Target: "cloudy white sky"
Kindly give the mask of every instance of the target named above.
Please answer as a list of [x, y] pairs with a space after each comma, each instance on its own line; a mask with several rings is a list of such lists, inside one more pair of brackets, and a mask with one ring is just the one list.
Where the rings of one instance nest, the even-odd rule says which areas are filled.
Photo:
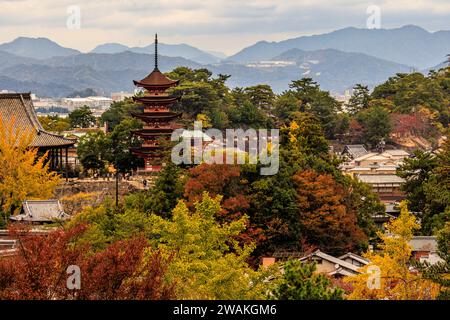
[[[93, 49], [98, 43], [117, 42], [132, 46], [143, 46], [152, 42], [153, 34], [157, 31], [163, 43], [187, 43], [206, 50], [214, 50], [232, 54], [259, 40], [277, 41], [296, 36], [322, 33], [349, 26], [365, 27], [368, 16], [366, 12], [368, 6], [377, 4], [381, 9], [381, 26], [386, 29], [409, 24], [416, 24], [430, 31], [450, 30], [450, 0], [244, 0], [0, 0], [0, 43], [10, 41], [19, 36], [47, 37], [65, 46], [87, 51]], [[73, 5], [79, 6], [81, 13], [81, 28], [73, 30], [67, 28], [68, 8]]]

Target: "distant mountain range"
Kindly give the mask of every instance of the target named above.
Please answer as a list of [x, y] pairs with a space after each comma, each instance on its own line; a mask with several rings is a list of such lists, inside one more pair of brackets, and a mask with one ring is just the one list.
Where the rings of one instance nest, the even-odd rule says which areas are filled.
[[[90, 88], [105, 95], [118, 91], [125, 91], [132, 92], [134, 88], [132, 80], [139, 80], [146, 76], [154, 67], [154, 55], [140, 54], [127, 51], [122, 53], [112, 54], [96, 54], [92, 53], [63, 57], [57, 57], [40, 60], [31, 60], [25, 57], [23, 61], [17, 60], [21, 57], [15, 57], [17, 63], [13, 65], [4, 63], [4, 59], [8, 60], [11, 55], [6, 56], [0, 53], [0, 88], [15, 91], [30, 91], [40, 96], [63, 97], [75, 91]], [[162, 71], [169, 71], [179, 66], [185, 66], [193, 68], [199, 68], [204, 66], [187, 59], [159, 56], [159, 66]]]
[[[223, 53], [221, 57], [208, 52], [206, 52], [186, 44], [170, 44], [158, 43], [158, 51], [160, 55], [171, 57], [181, 57], [203, 64], [219, 63], [223, 58]], [[102, 53], [113, 54], [128, 51], [139, 53], [154, 54], [154, 43], [144, 47], [128, 47], [124, 45], [116, 43], [109, 43], [100, 45], [93, 49], [90, 53]]]
[[212, 68], [216, 73], [232, 74], [233, 76], [228, 80], [231, 85], [240, 86], [249, 86], [261, 83], [269, 83], [275, 91], [280, 92], [287, 89], [290, 81], [304, 77], [309, 77], [318, 82], [323, 89], [335, 92], [342, 92], [353, 87], [357, 83], [362, 83], [372, 87], [381, 82], [385, 81], [389, 77], [398, 73], [411, 71], [411, 67], [384, 60], [359, 53], [349, 53], [331, 49], [311, 51], [305, 51], [298, 49], [291, 49], [269, 60], [258, 63], [244, 65], [233, 63], [223, 63]]
[[[185, 66], [193, 68], [207, 68], [216, 74], [222, 73], [232, 75], [228, 82], [231, 87], [238, 86], [249, 86], [264, 83], [271, 85], [277, 93], [288, 89], [288, 84], [293, 80], [305, 77], [311, 77], [320, 84], [322, 88], [334, 92], [342, 92], [353, 87], [357, 83], [363, 83], [372, 87], [398, 72], [409, 72], [418, 66], [427, 73], [432, 68], [443, 67], [446, 54], [450, 52], [450, 31], [430, 33], [418, 27], [408, 26], [402, 28], [389, 30], [371, 30], [348, 28], [322, 35], [292, 39], [279, 42], [260, 42], [243, 50], [235, 55], [225, 59], [222, 53], [207, 52], [185, 44], [175, 45], [159, 44], [159, 66], [163, 72], [169, 71], [178, 66]], [[153, 69], [154, 59], [154, 51], [153, 44], [143, 47], [130, 47], [116, 43], [103, 44], [86, 54], [73, 49], [65, 48], [50, 40], [43, 38], [34, 39], [21, 37], [11, 42], [0, 45], [0, 90], [5, 89], [15, 91], [31, 91], [41, 96], [61, 97], [89, 88], [106, 95], [116, 91], [133, 91], [132, 80], [140, 79]]]
[[299, 37], [278, 42], [261, 41], [240, 51], [236, 54], [227, 58], [227, 60], [241, 63], [268, 60], [289, 50], [295, 48], [306, 50], [335, 49], [342, 51], [364, 53], [382, 59], [411, 66], [421, 70], [438, 64], [444, 61], [446, 55], [450, 53], [450, 31], [440, 31], [431, 33], [419, 27], [410, 25], [395, 29], [360, 29], [351, 27], [319, 35]]
[[[63, 47], [56, 43], [46, 38], [36, 38], [20, 37], [8, 43], [0, 44], [0, 51], [23, 57], [38, 59], [46, 59], [54, 57], [64, 57], [81, 54], [78, 50]], [[171, 57], [182, 57], [198, 63], [205, 64], [216, 63], [227, 57], [223, 53], [217, 52], [207, 52], [186, 44], [169, 44], [159, 43], [158, 47], [160, 55]], [[153, 43], [143, 47], [130, 47], [117, 43], [106, 43], [96, 47], [90, 53], [110, 54], [121, 53], [127, 51], [150, 54], [154, 54], [154, 45]]]
[[57, 56], [68, 56], [82, 53], [77, 50], [63, 47], [52, 41], [46, 38], [34, 38], [20, 37], [8, 43], [0, 44], [0, 51], [10, 53], [19, 56], [23, 57], [27, 57], [37, 59], [45, 59]]

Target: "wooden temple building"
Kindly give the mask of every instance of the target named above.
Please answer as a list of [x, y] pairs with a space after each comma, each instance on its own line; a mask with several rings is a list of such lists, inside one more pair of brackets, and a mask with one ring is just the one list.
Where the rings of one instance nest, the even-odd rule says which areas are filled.
[[131, 148], [131, 152], [144, 160], [144, 168], [139, 169], [139, 173], [144, 173], [159, 172], [164, 164], [162, 163], [167, 144], [163, 141], [170, 141], [170, 137], [173, 131], [181, 127], [174, 122], [183, 114], [170, 111], [170, 107], [178, 101], [179, 97], [170, 96], [167, 92], [168, 89], [179, 84], [179, 80], [171, 80], [158, 70], [158, 40], [156, 34], [155, 39], [155, 63], [154, 70], [146, 77], [139, 81], [134, 81], [135, 85], [145, 89], [144, 95], [139, 97], [133, 97], [134, 101], [138, 103], [142, 106], [142, 113], [134, 113], [133, 116], [140, 119], [144, 122], [143, 128], [132, 132], [142, 139], [142, 146]]
[[68, 168], [68, 149], [74, 145], [76, 141], [45, 131], [38, 119], [34, 108], [30, 93], [0, 93], [0, 120], [6, 123], [13, 123], [13, 129], [25, 133], [31, 133], [33, 138], [30, 147], [38, 149], [39, 154], [43, 154], [48, 151], [48, 156], [49, 166], [52, 171], [57, 171], [67, 178]]

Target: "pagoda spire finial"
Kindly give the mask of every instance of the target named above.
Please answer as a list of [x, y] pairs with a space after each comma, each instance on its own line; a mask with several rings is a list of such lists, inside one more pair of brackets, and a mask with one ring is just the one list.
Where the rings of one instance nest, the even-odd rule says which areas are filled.
[[156, 33], [155, 36], [155, 70], [158, 70], [158, 38]]

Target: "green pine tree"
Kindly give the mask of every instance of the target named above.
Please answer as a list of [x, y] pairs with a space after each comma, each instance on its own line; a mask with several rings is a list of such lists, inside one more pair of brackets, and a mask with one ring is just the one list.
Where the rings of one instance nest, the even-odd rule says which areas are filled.
[[356, 84], [353, 88], [353, 92], [352, 97], [351, 97], [347, 106], [348, 113], [352, 114], [353, 115], [357, 114], [360, 111], [366, 109], [369, 107], [370, 97], [369, 90], [367, 86], [363, 86], [362, 84]]
[[272, 298], [279, 300], [343, 300], [343, 290], [332, 286], [331, 280], [324, 275], [315, 273], [316, 268], [315, 264], [304, 264], [298, 260], [291, 260], [285, 263], [283, 277], [274, 292]]

